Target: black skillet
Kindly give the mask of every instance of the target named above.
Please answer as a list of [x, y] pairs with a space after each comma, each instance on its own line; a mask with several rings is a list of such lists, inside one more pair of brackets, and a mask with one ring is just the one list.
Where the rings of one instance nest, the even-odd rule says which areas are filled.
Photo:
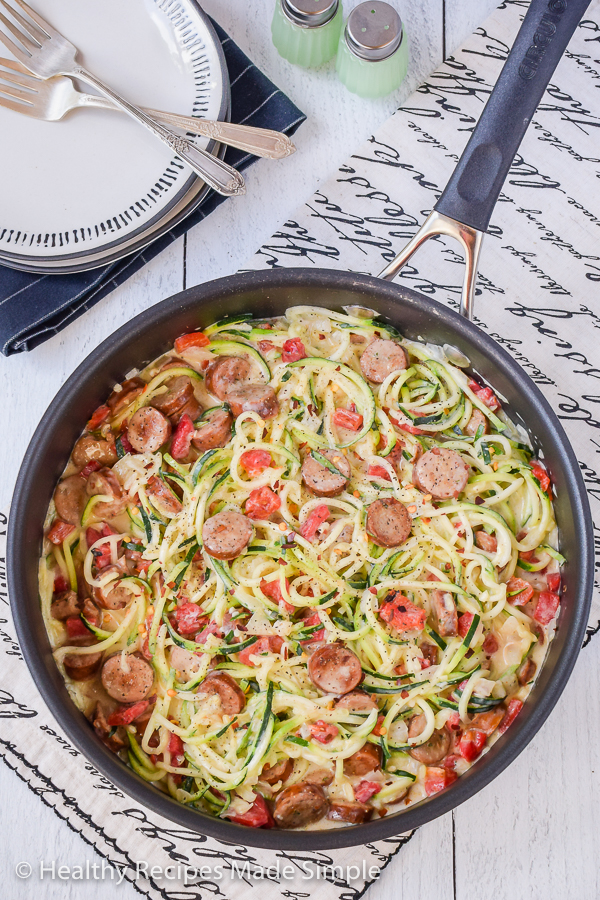
[[[102, 343], [75, 371], [53, 401], [34, 434], [19, 475], [11, 509], [8, 549], [9, 592], [20, 644], [33, 677], [46, 703], [70, 739], [99, 770], [140, 803], [184, 827], [230, 842], [279, 849], [322, 849], [367, 843], [413, 829], [456, 807], [491, 781], [523, 750], [545, 721], [561, 693], [574, 666], [585, 631], [593, 583], [592, 521], [584, 487], [575, 456], [559, 421], [541, 393], [505, 350], [463, 316], [416, 292], [370, 277], [325, 270], [282, 269], [231, 276], [198, 286], [167, 299], [131, 321]], [[221, 317], [251, 310], [259, 317], [279, 315], [296, 303], [339, 309], [352, 303], [371, 307], [408, 337], [457, 346], [472, 362], [472, 369], [507, 398], [506, 411], [525, 426], [550, 472], [556, 489], [555, 510], [566, 562], [557, 633], [532, 692], [516, 722], [473, 767], [450, 788], [399, 813], [358, 826], [318, 831], [253, 830], [186, 808], [142, 780], [103, 745], [71, 701], [52, 656], [39, 608], [37, 577], [43, 523], [55, 484], [89, 415], [134, 366], [142, 366], [169, 349], [177, 335], [208, 325]], [[476, 251], [515, 152], [555, 68], [590, 0], [533, 0], [497, 84], [451, 180], [421, 234], [401, 257], [400, 265], [421, 240], [436, 229], [459, 237], [471, 255], [463, 295], [463, 311], [469, 312], [469, 293], [473, 283]], [[396, 262], [383, 275], [388, 278], [400, 266]], [[514, 796], [513, 803], [522, 804], [527, 798]]]

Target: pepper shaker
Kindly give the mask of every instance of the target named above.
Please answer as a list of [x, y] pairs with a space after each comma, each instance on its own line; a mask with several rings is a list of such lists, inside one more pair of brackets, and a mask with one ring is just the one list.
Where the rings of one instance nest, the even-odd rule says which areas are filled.
[[318, 66], [334, 57], [337, 50], [343, 23], [343, 13], [341, 0], [276, 0], [272, 26], [272, 36], [273, 42], [280, 55], [289, 61], [304, 67], [313, 67]]
[[352, 93], [369, 98], [382, 97], [397, 89], [406, 75], [408, 63], [408, 44], [402, 21], [397, 11], [389, 4], [380, 0], [370, 0], [359, 5], [350, 13], [340, 40], [336, 66], [339, 79]]

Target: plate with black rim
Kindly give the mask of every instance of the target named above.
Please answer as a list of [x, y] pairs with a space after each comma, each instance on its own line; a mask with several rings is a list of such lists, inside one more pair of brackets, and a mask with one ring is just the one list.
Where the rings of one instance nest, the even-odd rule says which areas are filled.
[[[209, 189], [171, 150], [122, 112], [97, 109], [76, 109], [58, 122], [45, 122], [0, 106], [0, 171], [4, 174], [0, 191], [0, 263], [26, 271], [64, 273], [82, 271], [113, 262], [149, 244], [198, 206]], [[229, 79], [221, 45], [211, 23], [195, 0], [93, 0], [33, 0], [31, 5], [80, 49], [82, 63], [135, 104], [215, 120], [229, 117]], [[222, 158], [225, 149], [215, 142], [195, 136], [197, 145]], [[81, 91], [92, 93], [84, 84], [79, 85]]]

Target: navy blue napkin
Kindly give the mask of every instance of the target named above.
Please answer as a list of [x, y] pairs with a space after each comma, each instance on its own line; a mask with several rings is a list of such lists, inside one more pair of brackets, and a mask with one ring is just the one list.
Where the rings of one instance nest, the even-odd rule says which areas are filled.
[[[0, 265], [0, 347], [4, 355], [30, 350], [54, 335], [112, 291], [185, 232], [206, 217], [226, 199], [212, 191], [198, 209], [149, 246], [121, 260], [87, 272], [63, 275], [51, 274], [45, 275], [26, 273]], [[219, 26], [213, 22], [223, 47], [231, 83], [231, 121], [293, 134], [306, 117], [251, 61]], [[252, 164], [257, 158], [234, 148], [228, 148], [224, 160], [241, 171]]]

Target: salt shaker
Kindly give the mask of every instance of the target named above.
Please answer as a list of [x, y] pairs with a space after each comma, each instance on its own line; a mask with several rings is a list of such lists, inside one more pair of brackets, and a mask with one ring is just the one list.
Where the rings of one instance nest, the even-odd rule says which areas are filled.
[[406, 74], [408, 62], [408, 48], [406, 34], [399, 14], [391, 5], [381, 0], [371, 0], [357, 6], [348, 17], [345, 29], [340, 38], [336, 66], [339, 79], [350, 91], [362, 97], [372, 98], [385, 96], [398, 88]]
[[343, 23], [343, 13], [341, 0], [276, 0], [275, 10], [272, 22], [272, 34], [273, 42], [280, 55], [289, 61], [304, 67], [313, 67], [318, 66], [334, 57], [337, 50]]

